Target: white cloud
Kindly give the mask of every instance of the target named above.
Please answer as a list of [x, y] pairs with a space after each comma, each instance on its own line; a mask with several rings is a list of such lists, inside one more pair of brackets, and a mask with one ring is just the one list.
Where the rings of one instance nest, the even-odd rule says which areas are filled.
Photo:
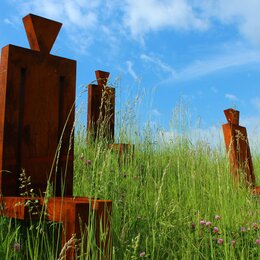
[[207, 20], [200, 18], [198, 14], [194, 11], [191, 5], [185, 0], [140, 0], [136, 1], [130, 0], [126, 0], [124, 23], [130, 30], [133, 36], [138, 37], [142, 36], [146, 33], [154, 30], [158, 30], [166, 28], [172, 28], [178, 30], [186, 30], [195, 29], [202, 30], [206, 29], [208, 25]]
[[153, 115], [157, 117], [161, 116], [162, 115], [160, 111], [159, 110], [154, 108], [153, 110], [152, 108], [152, 115]]
[[181, 79], [198, 77], [209, 74], [226, 69], [245, 65], [255, 63], [260, 63], [260, 52], [244, 50], [239, 49], [231, 53], [222, 53], [221, 55], [213, 56], [206, 60], [196, 61], [180, 71], [179, 74], [179, 78]]
[[64, 8], [65, 14], [71, 24], [78, 27], [79, 28], [90, 28], [94, 27], [97, 23], [97, 14], [93, 11], [92, 11], [87, 8], [81, 8], [83, 7], [76, 4], [72, 1], [67, 1], [66, 3], [65, 1]]
[[133, 63], [130, 61], [126, 61], [127, 68], [128, 72], [133, 78], [135, 80], [139, 79], [138, 78], [136, 73], [133, 68]]
[[159, 58], [151, 56], [145, 54], [141, 54], [140, 58], [144, 61], [147, 62], [152, 63], [156, 65], [158, 67], [163, 71], [171, 75], [168, 76], [175, 78], [176, 76], [176, 72], [174, 68], [173, 68], [169, 65], [161, 61]]
[[21, 4], [21, 11], [24, 15], [31, 12], [41, 15], [54, 20], [62, 21], [66, 26], [70, 26], [76, 28], [83, 28], [87, 29], [96, 26], [97, 22], [97, 15], [96, 8], [98, 8], [100, 3], [98, 0], [96, 5], [91, 5], [87, 3], [80, 0], [60, 0], [62, 1], [46, 0], [43, 1], [39, 0], [32, 0], [25, 3]]
[[231, 94], [225, 94], [225, 98], [230, 100], [233, 101], [238, 101], [238, 99], [235, 95]]
[[5, 25], [6, 24], [13, 25], [13, 23], [10, 19], [6, 18], [4, 20]]
[[[72, 38], [76, 38], [77, 35], [84, 36], [81, 42], [87, 41], [84, 48], [79, 46], [79, 49], [85, 49], [89, 47], [89, 42], [93, 42], [99, 39], [105, 40], [109, 46], [118, 45], [120, 40], [114, 41], [110, 44], [110, 39], [120, 39], [119, 35], [126, 39], [130, 32], [133, 37], [143, 40], [145, 34], [155, 31], [167, 30], [184, 31], [192, 30], [205, 31], [211, 27], [214, 29], [214, 24], [216, 20], [224, 24], [235, 26], [243, 37], [260, 47], [260, 0], [151, 0], [115, 0], [111, 1], [107, 0], [94, 0], [90, 1], [82, 0], [28, 0], [26, 1], [11, 1], [21, 15], [25, 15], [29, 13], [33, 13], [62, 22], [69, 35], [73, 34]], [[192, 74], [196, 69], [195, 73], [203, 75], [203, 71], [206, 67], [206, 74], [211, 68], [215, 70], [216, 64], [212, 67], [198, 61], [192, 64], [191, 68], [187, 68], [186, 74]], [[6, 23], [12, 23], [14, 18], [8, 17], [5, 20]], [[109, 32], [104, 34], [101, 29], [105, 26]], [[223, 63], [218, 65], [226, 68], [231, 65]], [[109, 34], [110, 38], [106, 38]], [[129, 36], [128, 40], [132, 40]]]
[[168, 77], [158, 84], [162, 84], [174, 81], [184, 81], [219, 72], [226, 69], [230, 69], [247, 65], [258, 64], [260, 63], [260, 51], [256, 51], [238, 48], [230, 52], [223, 52], [204, 60], [200, 60], [194, 61], [182, 68], [176, 70], [156, 57], [149, 56], [145, 54], [141, 54], [141, 59], [145, 61], [145, 62], [149, 62], [155, 65], [163, 71], [169, 73]]
[[259, 14], [260, 8], [260, 0], [227, 0], [229, 1], [223, 0], [195, 0], [195, 6], [201, 8], [207, 17], [213, 18], [217, 19], [224, 24], [228, 24], [235, 25], [240, 33], [248, 40], [253, 43], [259, 46], [260, 44], [260, 18]]
[[168, 28], [176, 30], [206, 30], [212, 26], [215, 22], [217, 20], [224, 25], [233, 25], [244, 38], [254, 44], [260, 47], [260, 17], [259, 13], [260, 9], [260, 0], [191, 0], [140, 0], [136, 1], [130, 0], [125, 0], [124, 17], [124, 25], [129, 28], [133, 36], [141, 38], [147, 33]]
[[[116, 50], [118, 43], [118, 33], [120, 33], [120, 28], [122, 28], [122, 24], [118, 23], [113, 17], [115, 8], [121, 6], [118, 0], [114, 0], [112, 4], [109, 0], [63, 0], [58, 1], [54, 0], [28, 0], [19, 2], [13, 1], [14, 6], [18, 11], [20, 16], [24, 16], [31, 13], [61, 22], [63, 25], [63, 29], [66, 33], [68, 40], [68, 46], [73, 46], [73, 50], [81, 54], [87, 53], [91, 45], [95, 42], [106, 44], [110, 49], [110, 53]], [[9, 16], [6, 20], [6, 22], [14, 22], [20, 25], [21, 23], [21, 19], [17, 20]]]

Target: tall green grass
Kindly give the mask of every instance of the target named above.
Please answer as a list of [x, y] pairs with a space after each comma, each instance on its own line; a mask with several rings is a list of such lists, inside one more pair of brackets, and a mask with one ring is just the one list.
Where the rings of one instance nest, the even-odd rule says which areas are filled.
[[[130, 156], [124, 161], [118, 162], [117, 154], [102, 148], [102, 144], [90, 145], [82, 145], [85, 138], [77, 135], [76, 156], [82, 159], [76, 160], [75, 170], [75, 190], [77, 195], [84, 195], [113, 200], [113, 237], [114, 259], [137, 259], [142, 255], [148, 259], [253, 259], [259, 257], [260, 247], [256, 244], [259, 237], [260, 215], [259, 198], [254, 197], [243, 187], [237, 187], [232, 181], [226, 154], [216, 148], [211, 150], [207, 143], [198, 141], [194, 144], [188, 139], [183, 136], [168, 144], [156, 144], [147, 141], [149, 137], [144, 138], [145, 142], [135, 144], [134, 157]], [[213, 222], [210, 227], [199, 224], [201, 220]], [[219, 230], [218, 235], [213, 232], [215, 225]], [[218, 238], [223, 238], [223, 244], [218, 244]], [[214, 219], [216, 215], [221, 216], [219, 220]], [[232, 240], [236, 240], [236, 246], [232, 245]]]
[[[75, 134], [74, 189], [74, 195], [103, 199], [111, 199], [113, 203], [112, 226], [113, 246], [111, 255], [113, 259], [119, 260], [124, 259], [221, 259], [260, 259], [260, 213], [259, 198], [252, 196], [244, 186], [239, 187], [233, 183], [230, 173], [227, 155], [221, 147], [216, 146], [212, 149], [206, 141], [198, 139], [193, 140], [179, 130], [173, 139], [167, 142], [161, 141], [156, 142], [154, 138], [154, 129], [146, 128], [141, 131], [134, 126], [124, 127], [122, 132], [118, 134], [118, 142], [134, 142], [134, 149], [125, 154], [123, 158], [119, 158], [117, 152], [107, 148], [106, 142], [101, 140], [94, 142], [86, 138], [85, 130], [81, 129]], [[61, 249], [55, 238], [55, 225], [44, 221], [24, 224], [18, 221], [2, 218], [0, 220], [0, 259], [62, 259]], [[89, 224], [88, 235], [93, 238], [87, 243], [88, 249], [79, 248], [78, 255], [79, 259], [98, 259], [98, 251], [94, 243], [94, 227]], [[255, 169], [260, 168], [260, 162], [258, 154], [254, 154]], [[92, 251], [91, 256], [83, 254]]]

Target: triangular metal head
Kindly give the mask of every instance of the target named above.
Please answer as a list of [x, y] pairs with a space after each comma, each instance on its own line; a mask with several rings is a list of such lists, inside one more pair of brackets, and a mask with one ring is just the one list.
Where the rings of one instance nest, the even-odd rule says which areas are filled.
[[107, 85], [107, 83], [110, 73], [108, 72], [106, 72], [98, 70], [96, 72], [95, 70], [96, 77], [98, 84], [99, 87], [102, 87]]
[[27, 36], [30, 46], [32, 50], [38, 51], [46, 53], [50, 53], [52, 47], [54, 43], [62, 25], [61, 23], [41, 17], [33, 14], [29, 14], [23, 18], [23, 21]]
[[235, 125], [239, 125], [239, 112], [238, 110], [230, 109], [232, 108], [224, 110], [224, 113], [228, 122]]

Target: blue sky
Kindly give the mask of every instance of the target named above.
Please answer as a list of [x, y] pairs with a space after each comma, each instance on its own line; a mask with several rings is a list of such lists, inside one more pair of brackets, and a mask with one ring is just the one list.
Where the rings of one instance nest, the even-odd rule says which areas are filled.
[[141, 96], [143, 101], [140, 111], [142, 115], [138, 118], [144, 123], [149, 120], [158, 125], [166, 135], [171, 135], [171, 129], [169, 125], [173, 110], [182, 98], [189, 108], [191, 121], [201, 123], [194, 125], [194, 129], [202, 135], [208, 135], [210, 131], [217, 132], [225, 121], [223, 110], [230, 107], [235, 107], [241, 111], [241, 123], [247, 126], [253, 134], [260, 133], [260, 1], [254, 0], [117, 0], [32, 0], [15, 1], [11, 0], [2, 0], [0, 15], [0, 46], [2, 47], [10, 43], [25, 47], [29, 47], [21, 19], [30, 12], [63, 23], [62, 29], [52, 50], [53, 54], [74, 59], [78, 61], [77, 94], [78, 98], [77, 107], [83, 112], [82, 121], [85, 119], [87, 94], [80, 95], [85, 86], [95, 79], [94, 71], [98, 69], [111, 72], [111, 82], [119, 86], [117, 90], [117, 109], [122, 108], [128, 99], [132, 103], [136, 95]]

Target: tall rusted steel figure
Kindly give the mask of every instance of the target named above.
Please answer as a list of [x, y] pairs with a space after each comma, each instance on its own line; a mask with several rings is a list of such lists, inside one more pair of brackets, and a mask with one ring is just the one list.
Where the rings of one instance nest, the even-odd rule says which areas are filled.
[[88, 103], [87, 126], [88, 134], [91, 135], [92, 140], [96, 140], [98, 138], [102, 138], [108, 142], [108, 148], [113, 150], [117, 152], [120, 158], [121, 158], [128, 153], [133, 151], [134, 146], [129, 144], [124, 144], [122, 143], [118, 144], [114, 143], [115, 127], [115, 88], [109, 87], [107, 84], [109, 77], [110, 73], [108, 72], [98, 70], [94, 73], [96, 73], [97, 84], [90, 84], [88, 87]]
[[232, 109], [228, 109], [224, 111], [228, 123], [222, 126], [223, 130], [226, 147], [228, 153], [230, 164], [231, 173], [236, 181], [240, 181], [241, 175], [244, 175], [246, 182], [247, 186], [252, 189], [254, 194], [260, 194], [260, 186], [255, 186], [255, 177], [250, 149], [247, 136], [247, 132], [246, 128], [239, 125], [239, 111]]
[[[107, 230], [107, 236], [105, 240], [105, 250], [108, 250], [110, 244], [109, 216], [111, 212], [112, 202], [99, 200], [93, 201], [87, 198], [77, 197], [73, 199], [73, 158], [74, 154], [73, 143], [73, 135], [75, 107], [76, 61], [52, 55], [50, 51], [60, 30], [62, 24], [57, 22], [30, 14], [23, 18], [25, 28], [31, 49], [24, 48], [11, 45], [6, 46], [2, 49], [0, 71], [0, 190], [4, 207], [3, 215], [20, 219], [24, 219], [32, 217], [24, 205], [25, 200], [38, 200], [40, 206], [46, 206], [49, 220], [63, 222], [64, 232], [62, 238], [63, 244], [70, 239], [73, 233], [80, 235], [80, 227], [79, 216], [84, 223], [88, 222], [90, 203], [96, 215], [96, 220], [103, 224], [103, 228]], [[25, 191], [21, 188], [20, 175], [23, 168], [27, 176], [31, 178], [31, 186], [34, 196], [25, 198], [19, 195]], [[54, 197], [48, 200], [48, 205], [44, 205], [43, 197], [49, 183]], [[74, 250], [70, 249], [67, 253], [67, 259], [74, 259]], [[101, 246], [99, 239], [99, 224], [97, 224], [97, 244]]]
[[[31, 177], [34, 192], [41, 196], [45, 192], [48, 179], [54, 184], [54, 194], [58, 196], [72, 196], [73, 160], [73, 143], [73, 133], [76, 71], [76, 61], [54, 56], [49, 53], [61, 27], [60, 23], [29, 14], [23, 19], [31, 50], [11, 45], [2, 48], [0, 79], [1, 96], [0, 109], [0, 127], [1, 131], [0, 142], [1, 182], [0, 188], [3, 196], [17, 196], [21, 192], [17, 183], [21, 170], [25, 169], [27, 175]], [[60, 142], [60, 148], [57, 154]]]
[[97, 137], [106, 138], [108, 142], [113, 142], [114, 138], [114, 132], [115, 110], [115, 88], [109, 87], [108, 88], [107, 83], [109, 76], [109, 72], [99, 71], [96, 71], [97, 84], [90, 84], [88, 87], [88, 132], [93, 135], [93, 139], [96, 139]]

